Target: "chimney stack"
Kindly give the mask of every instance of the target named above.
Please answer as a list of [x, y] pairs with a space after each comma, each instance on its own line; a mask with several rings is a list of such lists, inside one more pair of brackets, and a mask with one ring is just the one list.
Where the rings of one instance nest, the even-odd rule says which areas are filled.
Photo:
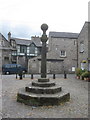
[[9, 31], [8, 36], [8, 40], [10, 43], [11, 34]]

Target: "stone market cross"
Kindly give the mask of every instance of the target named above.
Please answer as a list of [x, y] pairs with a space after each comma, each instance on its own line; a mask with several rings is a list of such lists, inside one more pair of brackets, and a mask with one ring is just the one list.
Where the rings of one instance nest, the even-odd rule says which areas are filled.
[[48, 30], [48, 25], [47, 24], [43, 24], [42, 23], [41, 28], [43, 32], [43, 34], [41, 38], [42, 46], [41, 59], [41, 78], [46, 78], [47, 74], [46, 60], [46, 51], [47, 53], [46, 47], [46, 43], [48, 39], [46, 33], [47, 28]]
[[46, 51], [47, 53], [46, 47], [46, 43], [48, 39], [46, 33], [47, 28], [48, 30], [48, 26], [47, 24], [43, 24], [42, 23], [41, 28], [43, 32], [41, 39], [42, 43], [42, 47], [41, 60], [41, 78], [35, 80], [31, 82], [24, 88], [22, 88], [18, 91], [17, 96], [17, 101], [23, 103], [27, 105], [36, 106], [41, 106], [46, 105], [44, 106], [53, 105], [59, 105], [64, 102], [66, 102], [70, 100], [70, 93], [69, 93], [66, 91], [62, 90], [62, 87], [57, 84], [56, 81], [50, 80], [49, 78], [45, 78], [47, 77], [46, 60], [47, 62], [46, 55]]

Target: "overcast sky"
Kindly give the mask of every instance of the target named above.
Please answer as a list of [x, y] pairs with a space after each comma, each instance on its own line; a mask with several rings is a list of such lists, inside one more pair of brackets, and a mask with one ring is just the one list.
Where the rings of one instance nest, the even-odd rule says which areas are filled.
[[88, 0], [0, 0], [0, 31], [6, 38], [9, 31], [10, 31], [13, 37], [25, 38], [30, 39], [32, 35], [33, 36], [38, 35], [36, 36], [41, 36], [42, 32], [40, 28], [41, 24], [43, 23], [47, 23], [49, 27], [47, 34], [51, 31], [64, 32], [72, 32], [79, 33], [81, 30], [86, 20], [87, 22], [88, 20]]

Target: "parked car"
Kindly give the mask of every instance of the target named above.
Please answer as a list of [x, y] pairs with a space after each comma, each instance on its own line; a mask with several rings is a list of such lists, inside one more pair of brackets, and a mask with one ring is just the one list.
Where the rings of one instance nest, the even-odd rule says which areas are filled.
[[27, 68], [26, 68], [19, 64], [6, 64], [2, 66], [2, 73], [5, 74], [16, 74], [17, 72], [17, 74], [21, 72], [24, 73], [28, 72], [27, 71]]

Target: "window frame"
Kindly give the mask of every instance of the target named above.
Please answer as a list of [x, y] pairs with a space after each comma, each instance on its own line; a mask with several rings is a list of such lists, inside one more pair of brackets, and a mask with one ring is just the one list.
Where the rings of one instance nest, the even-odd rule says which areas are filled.
[[80, 42], [80, 53], [83, 53], [84, 51], [84, 42]]
[[[66, 57], [66, 51], [64, 50], [60, 50], [60, 57]], [[65, 54], [62, 54], [63, 53]]]
[[20, 45], [20, 53], [26, 53], [27, 51], [27, 46], [25, 45]]

